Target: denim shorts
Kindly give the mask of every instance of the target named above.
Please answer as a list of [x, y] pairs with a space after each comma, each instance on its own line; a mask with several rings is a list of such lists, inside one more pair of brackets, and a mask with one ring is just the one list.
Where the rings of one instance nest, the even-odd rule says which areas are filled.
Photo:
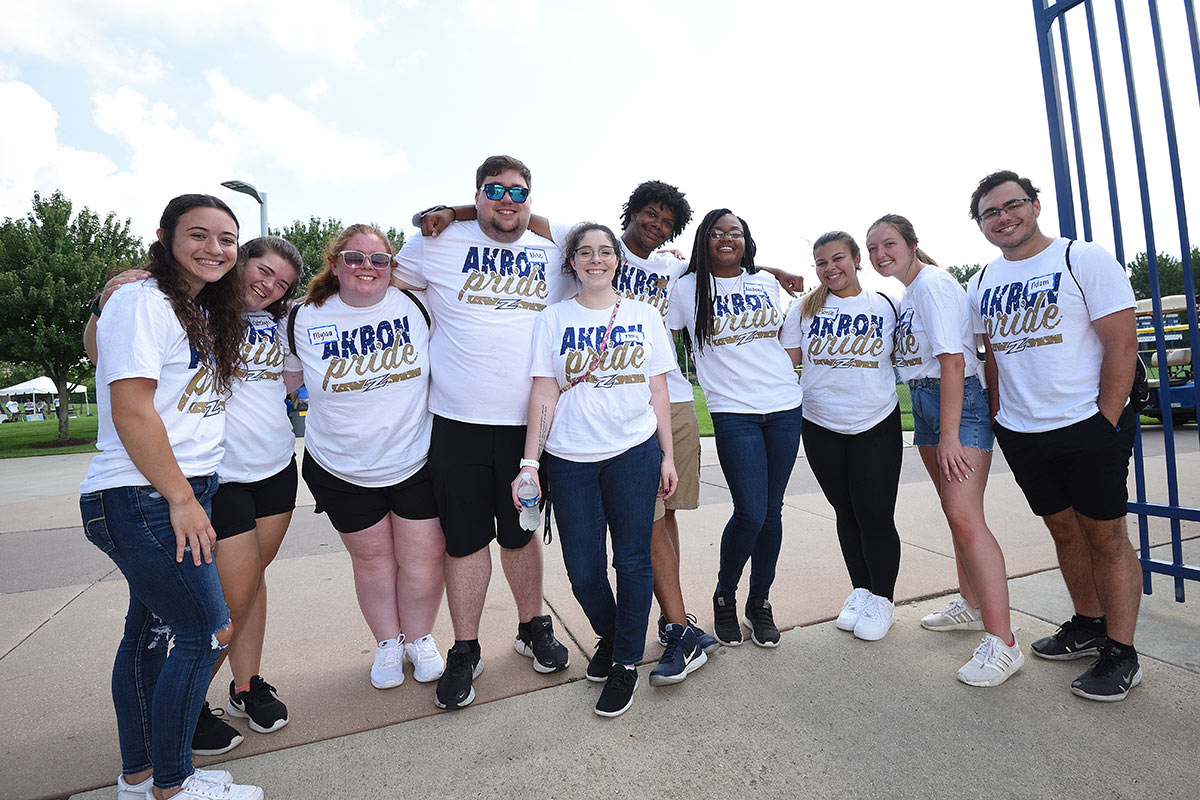
[[[959, 430], [959, 438], [962, 445], [985, 451], [992, 451], [994, 439], [988, 394], [977, 377], [973, 376], [964, 380], [963, 405]], [[918, 446], [937, 446], [940, 440], [940, 383], [938, 379], [919, 379], [909, 383], [914, 423], [914, 444]]]

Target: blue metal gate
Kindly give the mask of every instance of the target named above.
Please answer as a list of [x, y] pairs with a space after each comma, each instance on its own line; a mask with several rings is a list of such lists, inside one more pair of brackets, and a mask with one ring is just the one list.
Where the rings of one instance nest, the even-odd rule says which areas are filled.
[[[1058, 212], [1062, 236], [1077, 238], [1077, 222], [1082, 222], [1082, 239], [1093, 240], [1092, 209], [1088, 190], [1087, 165], [1103, 159], [1113, 246], [1117, 260], [1127, 264], [1117, 177], [1122, 162], [1134, 161], [1150, 278], [1155, 364], [1170, 364], [1164, 327], [1152, 199], [1157, 199], [1159, 226], [1177, 228], [1185, 288], [1186, 331], [1181, 324], [1175, 337], [1187, 340], [1191, 353], [1200, 357], [1194, 275], [1188, 230], [1180, 147], [1169, 77], [1187, 87], [1187, 104], [1200, 100], [1200, 48], [1193, 0], [1167, 0], [1164, 7], [1175, 50], [1165, 44], [1158, 0], [1138, 4], [1137, 17], [1127, 17], [1124, 0], [1033, 0], [1055, 179]], [[1195, 382], [1172, 388], [1168, 366], [1160, 368], [1158, 394], [1164, 429], [1166, 503], [1148, 501], [1141, 425], [1134, 451], [1136, 499], [1128, 503], [1130, 513], [1137, 513], [1144, 592], [1150, 594], [1152, 573], [1173, 576], [1176, 600], [1184, 602], [1184, 579], [1200, 581], [1200, 568], [1182, 563], [1181, 521], [1200, 521], [1200, 509], [1181, 506], [1177, 465], [1175, 420], [1195, 413], [1200, 394]], [[1157, 68], [1157, 102], [1161, 99], [1162, 127], [1158, 136], [1146, 137], [1138, 101], [1138, 80], [1151, 54]], [[1151, 558], [1148, 518], [1168, 519], [1171, 536], [1171, 560]], [[1073, 67], [1070, 34], [1081, 35], [1085, 28], [1093, 81], [1077, 81]], [[1103, 74], [1105, 64], [1123, 71], [1124, 89], [1115, 93], [1118, 112], [1111, 116]], [[1164, 146], [1170, 175], [1155, 173], [1152, 181], [1146, 155]], [[1191, 177], [1200, 169], [1200, 137], [1194, 130], [1186, 139]], [[1115, 149], [1112, 116], [1132, 131], [1126, 147]], [[1149, 30], [1149, 36], [1131, 37], [1131, 22]], [[1180, 66], [1190, 45], [1191, 73]], [[1063, 91], [1067, 99], [1067, 116], [1064, 120]], [[1196, 484], [1196, 476], [1189, 476], [1187, 486]]]

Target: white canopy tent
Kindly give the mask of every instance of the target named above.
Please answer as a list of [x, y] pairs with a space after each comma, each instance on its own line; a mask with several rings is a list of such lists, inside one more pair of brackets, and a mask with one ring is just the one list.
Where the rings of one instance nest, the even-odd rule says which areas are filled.
[[[43, 376], [17, 384], [0, 389], [0, 397], [32, 396], [36, 404], [38, 395], [57, 396], [58, 391], [55, 382], [47, 376]], [[83, 394], [85, 402], [85, 414], [90, 414], [87, 388], [77, 384], [73, 384], [68, 387], [70, 394]]]

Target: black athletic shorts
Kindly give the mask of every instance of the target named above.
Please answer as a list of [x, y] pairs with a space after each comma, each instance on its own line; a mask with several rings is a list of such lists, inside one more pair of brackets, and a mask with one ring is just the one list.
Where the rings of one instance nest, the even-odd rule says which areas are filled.
[[212, 501], [211, 523], [219, 541], [255, 529], [257, 519], [289, 512], [294, 510], [298, 483], [296, 462], [294, 456], [287, 466], [274, 475], [257, 481], [241, 483], [235, 482], [221, 483]]
[[360, 487], [331, 474], [305, 451], [302, 468], [302, 475], [315, 500], [315, 513], [325, 512], [338, 533], [353, 533], [364, 530], [384, 519], [389, 511], [404, 519], [421, 520], [437, 517], [427, 465], [406, 479], [396, 484], [383, 487]]
[[520, 528], [518, 513], [513, 504], [511, 485], [520, 469], [519, 462], [523, 456], [526, 426], [503, 426], [466, 423], [434, 415], [429, 462], [433, 491], [446, 541], [446, 553], [453, 557], [464, 557], [485, 548], [494, 538], [506, 549], [519, 549], [530, 541], [533, 532]]
[[1086, 517], [1097, 520], [1117, 519], [1126, 516], [1128, 468], [1135, 434], [1134, 412], [1127, 406], [1122, 413], [1116, 429], [1098, 411], [1094, 416], [1060, 429], [1037, 433], [1018, 433], [994, 423], [993, 428], [1004, 455], [1033, 512], [1039, 516], [1049, 516], [1070, 507]]

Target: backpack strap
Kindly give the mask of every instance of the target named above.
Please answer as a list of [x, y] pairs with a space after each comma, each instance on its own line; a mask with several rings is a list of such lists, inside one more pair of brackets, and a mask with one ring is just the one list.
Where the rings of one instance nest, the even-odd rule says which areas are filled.
[[420, 311], [426, 323], [428, 328], [432, 329], [432, 324], [431, 315], [415, 294], [410, 289], [402, 289], [401, 291], [415, 304]]
[[292, 306], [288, 313], [287, 330], [288, 342], [290, 350], [293, 355], [297, 352], [295, 342], [295, 329], [296, 317], [301, 304], [297, 304]]

